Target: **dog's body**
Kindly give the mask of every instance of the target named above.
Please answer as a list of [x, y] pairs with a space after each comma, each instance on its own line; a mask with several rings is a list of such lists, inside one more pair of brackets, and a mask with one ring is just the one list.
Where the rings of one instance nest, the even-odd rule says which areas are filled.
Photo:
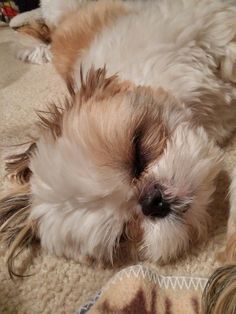
[[[119, 248], [121, 241], [128, 234], [126, 241], [135, 243], [135, 249], [145, 258], [153, 261], [173, 259], [191, 246], [195, 240], [206, 236], [208, 217], [207, 209], [215, 189], [215, 179], [221, 168], [222, 155], [218, 145], [223, 143], [235, 129], [236, 101], [235, 72], [236, 50], [236, 6], [228, 1], [172, 1], [122, 2], [104, 1], [77, 8], [79, 2], [71, 1], [42, 1], [42, 6], [48, 14], [53, 7], [56, 13], [43, 16], [51, 30], [51, 46], [44, 46], [51, 51], [53, 63], [72, 91], [72, 102], [66, 104], [62, 112], [54, 107], [49, 118], [42, 117], [45, 128], [41, 132], [32, 152], [27, 152], [27, 162], [25, 167], [32, 175], [24, 178], [25, 190], [31, 203], [25, 231], [33, 230], [35, 236], [40, 239], [42, 246], [51, 252], [78, 260], [87, 256], [101, 260], [112, 261], [114, 252]], [[234, 197], [232, 197], [231, 221], [236, 211]], [[233, 244], [229, 254], [233, 255], [235, 251]], [[19, 157], [15, 173], [21, 164]], [[83, 74], [86, 79], [81, 78], [81, 64]], [[235, 188], [233, 177], [232, 192]], [[128, 241], [130, 234], [134, 239]], [[99, 70], [105, 66], [106, 70]]]

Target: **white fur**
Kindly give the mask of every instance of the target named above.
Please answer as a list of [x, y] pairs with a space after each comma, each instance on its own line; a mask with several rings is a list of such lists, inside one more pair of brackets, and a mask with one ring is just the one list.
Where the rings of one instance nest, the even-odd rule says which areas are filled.
[[[178, 255], [182, 251], [187, 249], [194, 239], [202, 237], [206, 233], [208, 217], [207, 209], [215, 188], [215, 179], [221, 168], [221, 152], [215, 142], [222, 143], [235, 128], [235, 117], [236, 112], [235, 99], [235, 69], [236, 51], [234, 42], [236, 33], [236, 6], [229, 1], [181, 1], [161, 0], [143, 4], [134, 2], [127, 4], [134, 7], [135, 13], [121, 18], [112, 26], [103, 30], [96, 38], [86, 52], [78, 59], [74, 69], [76, 84], [80, 86], [80, 68], [81, 62], [85, 73], [93, 65], [97, 68], [106, 65], [109, 74], [117, 73], [121, 79], [128, 80], [137, 85], [147, 85], [155, 89], [162, 87], [174, 95], [180, 103], [165, 104], [162, 113], [162, 119], [168, 130], [167, 145], [162, 156], [149, 167], [147, 173], [165, 188], [170, 198], [179, 197], [182, 205], [175, 211], [181, 210], [184, 205], [188, 206], [188, 210], [179, 214], [178, 220], [174, 214], [155, 220], [142, 216], [143, 239], [140, 248], [145, 257], [155, 261], [160, 259], [167, 260]], [[33, 199], [32, 219], [40, 219], [39, 230], [42, 246], [52, 252], [76, 259], [89, 255], [97, 258], [112, 259], [112, 255], [125, 225], [138, 212], [139, 200], [129, 183], [120, 179], [115, 169], [107, 169], [104, 181], [104, 175], [88, 153], [80, 128], [81, 115], [70, 115], [70, 128], [77, 130], [70, 134], [65, 132], [55, 143], [50, 137], [41, 137], [37, 144], [38, 149], [31, 161], [31, 169], [33, 173], [31, 184]], [[66, 10], [76, 9], [76, 1], [44, 1], [42, 3], [43, 14], [49, 24], [56, 25]], [[108, 118], [104, 116], [104, 129]]]
[[62, 16], [68, 13], [72, 12], [77, 9], [85, 0], [41, 0], [41, 4], [42, 14], [45, 21], [50, 27], [54, 27], [57, 26]]
[[[35, 9], [31, 11], [22, 13], [13, 18], [10, 23], [10, 27], [14, 28], [29, 24], [35, 20], [43, 20], [52, 29], [57, 26], [59, 22], [63, 15], [71, 11], [71, 12], [77, 9], [85, 0], [42, 0], [40, 8]], [[50, 47], [36, 39], [32, 38], [31, 39], [26, 36], [21, 35], [14, 46], [14, 50], [17, 58], [23, 61], [36, 64], [41, 64], [51, 62], [51, 58]], [[23, 37], [27, 37], [26, 39]]]
[[206, 236], [209, 220], [209, 215], [207, 211], [207, 206], [210, 202], [215, 189], [215, 178], [221, 170], [221, 161], [222, 155], [219, 149], [210, 141], [204, 130], [200, 128], [193, 132], [188, 125], [182, 124], [175, 131], [171, 140], [167, 143], [167, 147], [159, 162], [153, 166], [152, 170], [153, 174], [158, 182], [166, 187], [166, 193], [171, 195], [171, 197], [178, 197], [183, 198], [182, 203], [188, 202], [191, 207], [183, 216], [178, 219], [170, 214], [165, 218], [151, 224], [149, 220], [144, 220], [144, 236], [142, 252], [147, 259], [154, 261], [161, 259], [165, 260], [169, 260], [180, 251], [187, 250], [194, 242]]
[[28, 46], [26, 49], [25, 47], [23, 48], [17, 49], [17, 52], [16, 57], [20, 60], [31, 63], [36, 64], [43, 64], [49, 62], [51, 62], [51, 55], [49, 46], [44, 44], [40, 45], [39, 46], [38, 43], [34, 46]]
[[41, 8], [39, 8], [19, 14], [12, 18], [9, 24], [10, 27], [15, 28], [20, 27], [26, 25], [35, 20], [39, 20], [42, 19], [42, 12]]
[[37, 64], [41, 64], [46, 63], [51, 61], [52, 56], [50, 50], [50, 45], [45, 44], [41, 42], [30, 36], [15, 32], [14, 35], [12, 45], [12, 49], [16, 55], [17, 58], [22, 61]]
[[[106, 64], [109, 74], [119, 73], [120, 78], [133, 82], [137, 85], [147, 85], [156, 88], [160, 86], [170, 91], [179, 99], [185, 103], [193, 103], [201, 105], [204, 92], [210, 90], [212, 105], [208, 97], [209, 105], [217, 108], [217, 101], [220, 107], [217, 115], [212, 115], [213, 123], [205, 126], [210, 128], [210, 132], [218, 142], [222, 141], [235, 126], [234, 114], [236, 114], [236, 107], [222, 106], [222, 103], [232, 102], [232, 96], [235, 100], [236, 92], [234, 86], [228, 85], [226, 81], [219, 80], [214, 73], [219, 64], [222, 63], [222, 75], [228, 79], [234, 81], [233, 74], [234, 64], [236, 60], [235, 45], [232, 41], [236, 33], [236, 7], [220, 1], [179, 1], [151, 1], [139, 4], [138, 9], [139, 14], [135, 13], [121, 18], [113, 26], [106, 29], [96, 38], [89, 49], [82, 58], [79, 58], [75, 70], [75, 76], [78, 87], [80, 83], [79, 69], [82, 62], [85, 71], [90, 68], [93, 63], [96, 69]], [[225, 119], [221, 119], [223, 113]]]
[[[78, 140], [77, 145], [69, 137], [65, 136], [54, 145], [51, 141], [42, 138], [38, 144], [38, 153], [32, 161], [31, 168], [34, 174], [31, 184], [33, 196], [33, 206], [31, 218], [35, 219], [40, 218], [40, 236], [42, 246], [52, 252], [59, 256], [64, 255], [79, 261], [81, 256], [91, 256], [101, 259], [105, 257], [108, 260], [112, 260], [114, 245], [121, 235], [124, 224], [131, 217], [132, 213], [127, 211], [127, 206], [131, 205], [131, 202], [127, 202], [131, 197], [129, 187], [120, 185], [116, 177], [107, 175], [107, 180], [100, 181], [99, 175], [94, 164], [88, 162], [89, 158], [83, 150], [83, 144]], [[53, 175], [49, 172], [47, 167], [56, 169]]]

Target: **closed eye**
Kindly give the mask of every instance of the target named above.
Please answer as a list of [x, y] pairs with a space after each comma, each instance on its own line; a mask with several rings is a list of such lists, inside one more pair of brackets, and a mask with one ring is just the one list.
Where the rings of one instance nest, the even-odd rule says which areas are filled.
[[138, 179], [142, 173], [145, 169], [146, 165], [146, 161], [143, 152], [142, 154], [141, 136], [141, 132], [139, 132], [134, 136], [133, 141], [133, 161], [132, 168], [133, 166], [132, 172], [133, 176]]

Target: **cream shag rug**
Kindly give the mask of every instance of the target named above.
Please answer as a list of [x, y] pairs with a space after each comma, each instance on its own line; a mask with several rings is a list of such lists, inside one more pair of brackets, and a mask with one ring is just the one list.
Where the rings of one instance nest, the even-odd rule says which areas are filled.
[[[44, 252], [40, 252], [33, 260], [27, 272], [33, 275], [24, 279], [18, 279], [14, 282], [10, 280], [7, 271], [4, 261], [4, 254], [3, 249], [0, 255], [0, 313], [25, 313], [29, 314], [36, 313], [74, 313], [90, 297], [98, 291], [117, 270], [89, 268], [64, 259], [51, 256]], [[3, 156], [13, 149], [6, 146], [25, 142], [27, 138], [27, 134], [33, 130], [34, 121], [36, 118], [35, 109], [42, 109], [52, 100], [62, 100], [66, 90], [63, 83], [50, 64], [40, 66], [25, 64], [15, 59], [10, 49], [13, 33], [6, 27], [0, 25], [0, 148], [1, 166], [0, 173], [3, 180], [4, 169]], [[215, 261], [215, 254], [223, 243], [225, 234], [225, 229], [228, 212], [228, 203], [226, 197], [227, 180], [223, 174], [219, 180], [219, 185], [214, 202], [211, 207], [213, 218], [212, 228], [209, 241], [205, 244], [195, 248], [188, 256], [170, 265], [161, 266], [151, 265], [162, 275], [209, 276], [218, 265]], [[226, 169], [230, 172], [236, 162], [236, 137], [226, 146]]]

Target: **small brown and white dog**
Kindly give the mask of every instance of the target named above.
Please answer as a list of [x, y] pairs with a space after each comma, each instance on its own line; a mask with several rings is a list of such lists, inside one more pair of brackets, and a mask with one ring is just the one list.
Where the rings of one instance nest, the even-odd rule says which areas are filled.
[[[87, 257], [110, 262], [125, 242], [131, 245], [139, 257], [152, 261], [169, 261], [192, 247], [197, 239], [206, 238], [209, 218], [208, 207], [215, 189], [215, 180], [221, 169], [222, 153], [219, 147], [232, 133], [236, 127], [236, 5], [229, 1], [212, 0], [144, 1], [99, 1], [81, 5], [80, 1], [69, 0], [42, 0], [40, 12], [50, 31], [50, 45], [36, 41], [31, 45], [22, 43], [17, 55], [23, 60], [39, 63], [51, 60], [68, 85], [71, 97], [62, 108], [50, 106], [48, 115], [41, 115], [38, 137], [25, 153], [11, 157], [7, 164], [8, 170], [20, 183], [11, 194], [1, 200], [0, 215], [1, 231], [9, 246], [9, 265], [19, 250], [38, 238], [42, 247], [52, 253], [79, 261]], [[231, 260], [236, 256], [236, 245], [236, 173], [232, 178], [229, 241], [224, 255]]]

